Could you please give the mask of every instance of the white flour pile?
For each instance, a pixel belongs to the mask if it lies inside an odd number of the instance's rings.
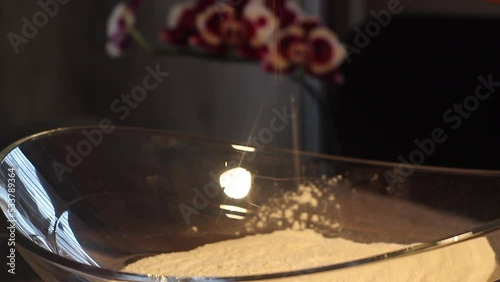
[[[328,239],[311,230],[297,231],[292,229],[265,235],[258,235],[206,245],[191,251],[157,255],[140,260],[125,267],[122,271],[135,273],[183,277],[202,276],[221,277],[250,275],[298,270],[328,265],[366,257],[405,248],[401,245],[389,244],[362,244],[339,238]],[[327,273],[286,278],[278,281],[312,281],[316,282],[349,281],[403,281],[469,281],[473,282],[488,281],[496,266],[494,253],[486,239],[478,239],[426,253],[350,269]]]

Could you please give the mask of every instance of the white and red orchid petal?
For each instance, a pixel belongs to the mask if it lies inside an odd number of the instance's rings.
[[[167,23],[167,27],[160,34],[160,39],[165,42],[169,44],[180,45],[185,45],[188,43],[189,37],[197,33],[196,19],[198,14],[202,11],[200,2],[188,1],[173,6],[169,12]]]
[[[234,8],[224,5],[212,5],[205,10],[201,12],[197,15],[196,22],[196,26],[202,39],[206,41],[206,43],[213,46],[217,46],[223,44],[223,39],[221,33],[221,25],[229,19],[234,19],[235,13]]]
[[[136,20],[135,14],[126,3],[120,2],[113,9],[108,19],[107,24],[107,36],[113,36],[116,32],[121,31],[125,32],[129,29],[135,26]]]
[[[130,44],[130,37],[128,33],[125,33],[118,31],[113,36],[109,37],[107,42],[106,45],[106,51],[109,56],[114,58],[119,57],[123,54]]]
[[[288,11],[290,19],[288,20],[292,21],[288,24],[292,24],[295,23],[299,21],[304,17],[304,13],[302,7],[294,1],[290,0],[289,0],[285,2],[285,10]]]
[[[124,3],[118,3],[113,9],[108,19],[107,26],[107,36],[106,51],[110,57],[117,57],[121,56],[128,46],[130,37],[128,33],[130,29],[134,27],[136,21],[134,9],[133,11],[130,6]]]
[[[274,15],[272,11],[270,10],[264,5],[259,1],[250,1],[245,8],[243,14],[244,21],[246,21],[249,25],[250,30],[248,34],[250,38],[248,38],[249,44],[256,49],[269,43],[276,31],[279,26],[278,20]]]
[[[303,18],[303,11],[301,7],[295,1],[287,0],[261,0],[275,15],[279,21],[280,28],[285,28],[297,23]]]
[[[112,42],[107,42],[105,47],[106,51],[107,54],[112,58],[118,58],[122,56],[124,52],[124,50]]]
[[[214,4],[216,4],[214,3],[221,0],[196,0],[196,9],[199,11],[203,10]]]
[[[260,3],[263,0],[214,0],[215,4],[215,5],[224,6],[228,6],[234,8],[236,12],[237,17],[241,17],[246,6],[251,3],[256,2]]]
[[[311,31],[308,37],[308,42],[311,49],[309,68],[312,73],[319,75],[324,75],[338,68],[346,58],[346,51],[335,34],[326,27],[320,27]]]
[[[183,24],[184,20],[189,13],[192,13],[195,8],[195,4],[197,4],[193,1],[190,1],[186,2],[182,2],[175,5],[169,10],[167,17],[167,27],[172,28],[176,28]],[[194,18],[193,20],[193,26],[194,24]]]
[[[284,37],[289,36],[304,38],[306,37],[306,33],[304,29],[299,25],[293,25],[285,29],[281,32],[280,33],[280,37]]]
[[[273,39],[269,46],[268,51],[264,58],[264,65],[276,71],[281,72],[285,71],[292,67],[293,63],[289,59],[288,55],[289,51],[294,43],[298,41],[303,41],[305,37],[305,34],[303,30],[300,26],[291,26],[278,34],[277,38]]]
[[[298,43],[304,43],[306,40],[306,32],[299,25],[291,26],[280,33],[278,37],[275,41],[278,46],[278,50],[283,56],[287,57],[294,45]]]
[[[222,55],[224,51],[224,46],[220,45],[216,46],[210,45],[198,34],[199,35],[194,35],[190,37],[188,41],[191,46],[193,47],[202,49],[212,54],[218,55]]]
[[[263,63],[266,69],[270,71],[283,72],[290,68],[292,66],[290,62],[275,49],[272,48],[268,50],[268,51],[264,58]]]

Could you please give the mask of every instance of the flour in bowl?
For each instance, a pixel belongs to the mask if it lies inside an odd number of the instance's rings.
[[[123,272],[182,277],[223,277],[256,275],[299,270],[330,265],[368,257],[406,248],[402,245],[381,243],[363,244],[340,238],[327,238],[311,230],[283,230],[269,234],[257,235],[205,245],[190,251],[165,254],[144,258],[125,267]],[[489,280],[496,267],[495,254],[486,239],[476,239],[436,250],[377,263],[335,271],[284,278],[278,281],[330,282],[335,281],[406,281],[471,281],[476,282]]]

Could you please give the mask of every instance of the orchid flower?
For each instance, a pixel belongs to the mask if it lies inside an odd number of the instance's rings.
[[[298,69],[302,69],[314,76],[327,80],[338,81],[340,77],[338,76],[337,69],[346,58],[346,51],[335,34],[327,28],[321,25],[318,19],[312,18],[308,18],[303,20],[300,24],[295,24],[280,32],[277,39],[272,42],[269,47],[269,51],[263,60],[264,66],[268,71],[284,73],[292,73]]]
[[[139,4],[139,0],[134,0],[129,3],[119,2],[113,9],[107,23],[107,37],[106,50],[109,56],[114,58],[122,56],[123,54],[130,45],[130,40],[131,42],[129,31],[135,27],[136,19],[136,15]]]
[[[197,1],[190,1],[184,2],[174,5],[172,9],[169,12],[167,19],[167,27],[163,29],[160,35],[160,39],[167,44],[178,45],[188,45],[189,38],[197,33],[196,20],[197,15],[208,7],[214,4],[215,0],[199,0]]]
[[[108,41],[105,48],[111,57],[120,57],[130,44],[132,38],[147,51],[152,54],[174,55],[179,54],[190,55],[206,58],[225,58],[232,60],[256,61],[261,60],[266,70],[281,73],[294,73],[302,77],[306,74],[326,80],[341,82],[342,78],[338,69],[348,54],[335,34],[321,23],[319,19],[312,17],[305,17],[301,8],[292,0],[197,0],[185,1],[173,6],[169,13],[167,25],[160,34],[160,39],[168,45],[182,48],[153,50],[148,42],[135,28],[136,16],[139,0],[133,0],[127,4],[121,2],[115,7],[108,21]],[[198,52],[200,48],[206,52]]]
[[[276,18],[278,18],[280,25],[280,29],[287,27],[300,21],[303,16],[303,12],[299,5],[297,5],[294,1],[288,0],[261,0],[268,8],[268,9],[272,10]]]
[[[213,1],[207,6],[207,0],[176,5],[171,11],[169,26],[162,34],[161,38],[166,42],[176,45],[182,45],[187,44],[204,49],[216,54],[221,55],[233,50],[239,55],[246,58],[258,59],[262,57],[270,40],[278,27],[278,22],[271,11],[259,0],[228,0],[224,1]]]

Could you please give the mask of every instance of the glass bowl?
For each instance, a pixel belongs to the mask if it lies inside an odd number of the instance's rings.
[[[16,231],[11,234],[15,242],[14,251],[20,253],[45,281],[378,281],[493,281],[499,279],[497,256],[500,252],[500,171],[486,171],[430,167],[362,160],[277,149],[255,142],[250,146],[182,134],[142,129],[111,127],[83,127],[52,130],[28,137],[6,148],[1,154],[0,203],[3,211]],[[327,238],[348,240],[364,246],[382,243],[375,253],[342,250],[348,259],[333,255],[331,262],[311,266],[236,275],[193,275],[186,277],[174,270],[144,274],[121,271],[125,266],[142,258],[158,254],[188,251],[207,244],[284,230],[300,232],[304,229],[313,230]],[[262,249],[247,247],[241,255],[249,255]],[[238,258],[227,259],[227,266],[240,263]],[[317,255],[311,250],[304,260]],[[333,246],[324,244],[321,248],[327,251]],[[199,258],[193,255],[189,263],[194,263]],[[218,259],[225,265],[224,253]],[[286,248],[293,250],[294,243]],[[270,251],[269,256],[279,255]]]

